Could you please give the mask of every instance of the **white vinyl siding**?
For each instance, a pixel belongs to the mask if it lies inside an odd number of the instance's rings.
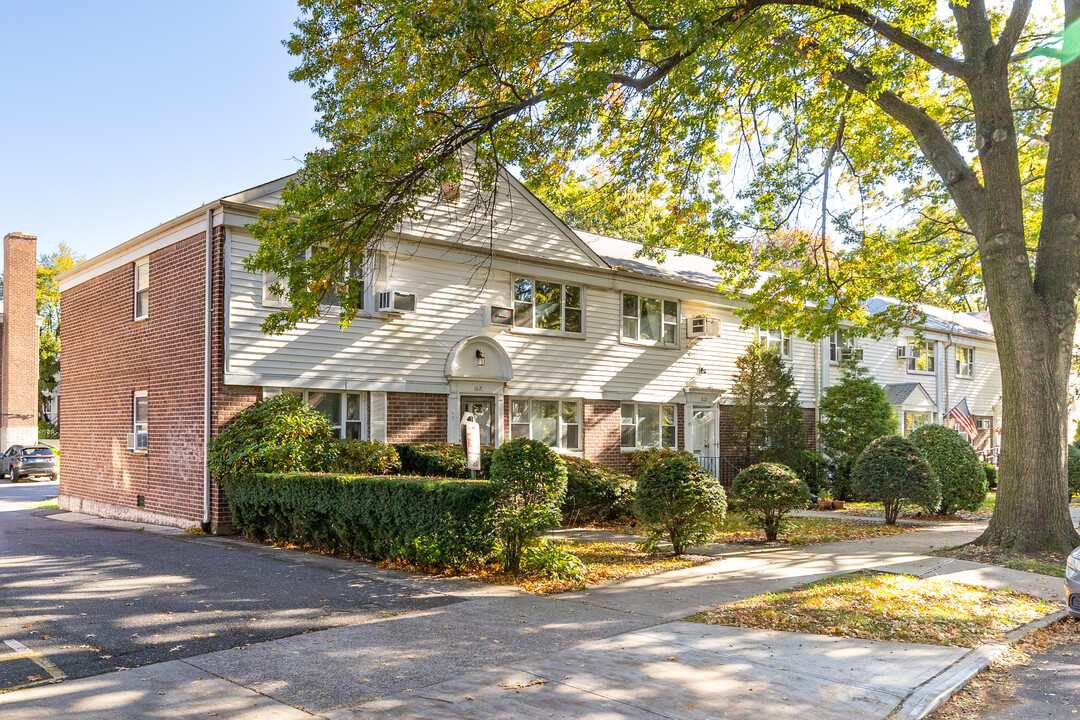
[[[577,400],[554,400],[530,398],[512,398],[510,402],[511,424],[511,439],[525,437],[545,444],[550,447],[566,450],[580,450],[582,437],[581,428],[581,407]]]

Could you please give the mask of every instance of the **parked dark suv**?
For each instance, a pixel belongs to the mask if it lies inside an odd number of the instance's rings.
[[[23,478],[33,476],[46,476],[53,480],[58,478],[58,458],[51,447],[44,445],[34,445],[30,446],[12,445],[0,458],[0,477],[10,477],[12,482],[17,482]]]

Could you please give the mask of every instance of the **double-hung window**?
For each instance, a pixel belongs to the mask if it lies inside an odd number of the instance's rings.
[[[579,403],[573,400],[555,400],[520,398],[510,399],[511,407],[511,438],[528,438],[545,444],[550,447],[566,450],[581,450],[581,417]]]
[[[285,390],[301,397],[310,405],[326,417],[333,429],[335,435],[340,438],[351,439],[366,439],[366,393],[357,393],[315,390]]]
[[[134,268],[134,320],[140,320],[148,317],[149,285],[149,260],[146,260],[135,263]]]
[[[637,450],[651,448],[661,448],[674,449],[677,445],[677,414],[675,405],[665,404],[623,403],[621,410],[621,446],[623,450]]]
[[[765,344],[768,348],[779,352],[782,357],[787,358],[791,358],[792,352],[791,337],[785,333],[782,329],[759,329],[758,334],[759,341]]]
[[[514,309],[514,327],[521,328],[554,331],[580,335],[583,331],[582,298],[582,286],[565,284],[531,278],[515,277],[513,283]]]
[[[936,342],[929,340],[920,340],[918,341],[912,341],[909,345],[909,357],[907,363],[907,368],[908,372],[914,372],[931,373],[935,371],[935,350]]]
[[[843,359],[843,350],[855,347],[854,338],[850,333],[846,333],[842,330],[837,330],[830,336],[829,349],[830,362],[835,363],[840,363]]]
[[[145,452],[148,448],[148,395],[147,391],[135,391],[133,394],[133,416],[132,430],[135,440],[133,449],[137,452]]]
[[[622,338],[631,340],[673,346],[678,344],[679,307],[677,301],[659,299],[624,293],[622,297]]]
[[[974,363],[974,347],[958,347],[956,349],[956,377],[969,378],[973,377]]]

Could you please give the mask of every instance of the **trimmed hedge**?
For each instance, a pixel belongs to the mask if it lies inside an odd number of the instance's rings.
[[[686,450],[651,448],[632,452],[630,460],[630,473],[633,478],[637,479],[649,463],[658,460],[665,460],[673,458],[678,458],[689,461],[696,461],[692,453]]]
[[[689,547],[707,541],[724,519],[727,507],[725,492],[717,479],[699,465],[690,453],[681,452],[654,456],[642,465],[638,474],[635,506],[638,518],[645,524],[649,539],[646,545],[654,547],[659,540],[666,538],[672,543],[674,554],[679,556]]]
[[[928,512],[949,515],[959,510],[976,511],[985,499],[988,491],[985,471],[973,448],[959,433],[942,425],[933,424],[920,427],[911,434],[910,439],[932,468],[941,485],[940,502],[935,506],[923,506]]]
[[[543,443],[525,438],[518,438],[503,444],[493,453],[491,467],[492,478],[490,482],[495,498],[494,522],[495,530],[501,541],[502,566],[508,571],[519,572],[523,549],[536,535],[559,524],[560,516],[559,509],[566,494],[567,478],[565,464],[560,456]]]
[[[470,472],[467,466],[467,459],[463,450],[459,444],[447,443],[404,443],[394,445],[401,459],[401,472],[406,475],[453,478],[470,478]],[[493,448],[485,446],[481,450],[481,470],[477,472],[478,477],[488,477]]]
[[[458,567],[484,558],[493,551],[495,538],[491,521],[494,492],[489,482],[409,477],[374,477],[325,474],[289,473],[234,476],[222,482],[236,528],[247,536],[325,550],[340,550],[375,560],[396,559]]]
[[[564,456],[568,476],[566,496],[561,508],[562,514],[572,521],[610,521],[633,515],[633,505],[636,484],[630,476],[581,458]]]
[[[348,439],[336,442],[336,455],[332,470],[336,472],[360,475],[393,475],[401,473],[402,463],[398,453],[394,446],[379,442]]]

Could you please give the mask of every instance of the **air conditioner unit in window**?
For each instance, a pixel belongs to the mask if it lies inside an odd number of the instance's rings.
[[[911,349],[909,345],[905,344],[901,345],[898,345],[896,349],[896,356],[898,360],[906,360],[909,358],[914,356]]]
[[[712,338],[719,337],[720,331],[720,322],[719,318],[707,317],[689,317],[685,319],[686,329],[686,337],[690,339],[697,338]]]
[[[852,359],[856,362],[863,362],[863,349],[856,347],[846,347],[841,349],[841,360],[850,360]]]
[[[145,451],[148,447],[148,432],[143,432],[133,433],[135,432],[126,434],[126,449],[130,451]]]
[[[509,328],[513,326],[513,311],[511,308],[489,305],[484,305],[482,308],[482,325],[487,326],[502,327]]]
[[[383,291],[376,294],[376,302],[377,312],[385,314],[399,314],[411,312],[415,311],[415,295],[411,293],[406,293],[395,291]]]

